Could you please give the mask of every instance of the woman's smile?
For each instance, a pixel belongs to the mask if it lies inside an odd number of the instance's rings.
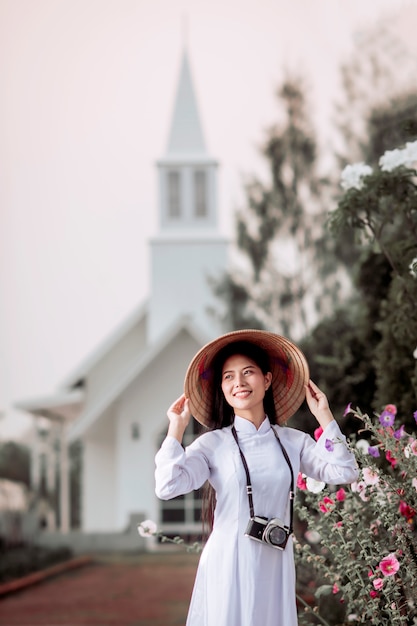
[[[265,392],[271,382],[271,372],[264,374],[257,364],[248,357],[241,355],[235,355],[230,357],[225,361],[222,372],[222,381],[221,385],[223,393],[228,404],[242,417],[250,420],[258,425],[263,421],[265,414],[263,403]]]

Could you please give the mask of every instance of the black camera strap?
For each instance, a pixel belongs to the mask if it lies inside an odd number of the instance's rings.
[[[289,467],[291,476],[291,485],[289,494],[290,506],[290,516],[289,533],[293,533],[293,506],[295,494],[294,489],[294,475],[291,463],[288,455],[274,427],[271,424],[271,428],[278,443],[281,449],[285,459]],[[253,492],[250,477],[249,469],[244,455],[239,444],[237,433],[234,425],[232,425],[231,431],[238,447],[242,462],[246,473],[247,489],[248,500],[249,502],[250,516],[252,519],[255,515],[253,501]]]

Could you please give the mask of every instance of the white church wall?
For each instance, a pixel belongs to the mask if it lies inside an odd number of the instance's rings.
[[[114,439],[114,414],[110,409],[100,423],[99,428],[93,429],[83,440],[83,471],[82,510],[82,529],[86,532],[105,532],[122,529],[117,526],[117,470]]]
[[[126,371],[129,371],[137,360],[139,354],[144,351],[146,344],[146,327],[145,318],[142,318],[123,336],[119,340],[110,351],[106,352],[90,371],[88,377],[84,410],[86,413],[92,407],[98,403],[114,385],[117,380],[122,379]]]
[[[185,373],[190,360],[201,346],[186,332],[181,332],[147,368],[143,373],[126,391],[118,403],[119,407],[117,433],[117,453],[119,468],[117,491],[118,495],[118,526],[125,524],[131,513],[143,513],[145,517],[157,521],[159,516],[159,501],[155,495],[154,472],[155,468],[154,457],[162,439],[167,432],[168,424],[166,413],[169,406],[182,392]],[[131,440],[131,427],[136,421],[139,425],[139,440]]]

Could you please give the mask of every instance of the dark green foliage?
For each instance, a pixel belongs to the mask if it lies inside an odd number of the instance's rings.
[[[373,409],[379,413],[386,403],[396,404],[406,424],[413,425],[413,414],[417,407],[417,391],[413,353],[417,345],[417,279],[409,273],[409,264],[417,255],[417,198],[416,171],[401,166],[387,172],[379,170],[364,179],[362,189],[350,189],[342,199],[332,217],[331,224],[333,229],[349,227],[362,237],[362,252],[357,271],[358,293],[355,300],[362,303],[363,311],[357,315],[358,325],[358,337],[367,345],[370,361],[375,373],[375,387],[373,391]],[[359,402],[357,406],[363,406],[369,413],[369,408]]]
[[[416,361],[412,353],[417,344],[417,280],[405,274],[404,278],[396,275],[392,280],[387,298],[381,304],[381,314],[378,328],[381,334],[381,339],[375,349],[374,364],[376,375],[376,391],[374,405],[376,410],[386,404],[391,402],[395,403],[406,424],[410,426],[415,425],[413,414],[417,409],[417,392]],[[417,254],[417,245],[415,250]]]
[[[0,444],[0,478],[23,483],[28,486],[30,485],[30,453],[27,447],[14,441],[10,441]]]
[[[37,546],[29,546],[31,545],[3,549],[0,553],[0,583],[2,583],[19,578],[67,560],[72,557],[72,553],[70,549],[66,547],[48,548]]]
[[[373,353],[373,344],[367,336],[367,325],[364,319],[367,310],[354,310],[346,308],[336,311],[332,317],[328,318],[318,325],[307,339],[303,342],[302,347],[310,364],[311,376],[325,392],[334,413],[340,419],[346,407],[350,402],[355,406],[360,406],[372,408],[373,395],[375,384],[375,375],[372,363]],[[354,429],[354,425],[346,424],[344,430],[347,434]]]
[[[411,141],[417,138],[417,94],[412,92],[393,98],[388,104],[372,109],[368,118],[368,133],[369,143],[365,147],[364,154],[364,158],[367,163],[374,164],[379,155],[382,155],[386,150],[390,150],[394,147],[403,145],[406,141]]]

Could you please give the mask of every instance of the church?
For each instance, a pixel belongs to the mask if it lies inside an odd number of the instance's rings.
[[[38,424],[32,453],[32,487],[37,492],[42,481],[50,493],[58,495],[57,514],[50,519],[45,534],[66,535],[70,534],[70,496],[68,446],[80,441],[82,454],[81,491],[81,533],[104,537],[125,532],[132,519],[153,519],[165,533],[194,534],[200,531],[199,513],[201,503],[196,493],[168,502],[158,501],[154,491],[154,457],[167,430],[167,408],[182,393],[186,368],[197,350],[224,330],[210,311],[217,306],[208,279],[217,277],[228,268],[228,241],[219,233],[217,198],[217,162],[207,151],[188,55],[184,49],[166,152],[157,163],[158,189],[158,229],[149,246],[151,274],[149,297],[75,370],[51,396],[18,403],[19,408],[33,415]],[[189,439],[193,438],[194,423],[190,429]]]

